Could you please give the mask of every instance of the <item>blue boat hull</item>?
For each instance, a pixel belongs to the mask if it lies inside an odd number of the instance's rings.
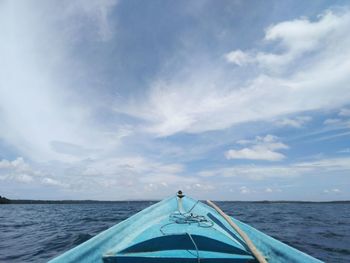
[[[175,263],[190,262],[214,263],[229,262],[257,262],[245,243],[235,230],[212,208],[202,203],[188,197],[179,198],[175,196],[164,200],[147,208],[124,221],[110,228],[78,246],[51,260],[50,263],[86,262],[115,263],[150,262],[155,263],[160,262]],[[233,218],[232,219],[249,237],[268,262],[274,263],[287,262],[322,262],[310,256],[283,243]]]

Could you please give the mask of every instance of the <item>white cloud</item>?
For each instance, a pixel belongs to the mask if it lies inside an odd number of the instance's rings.
[[[234,50],[236,51],[232,51],[226,54],[225,57],[228,62],[238,64],[236,65],[242,66],[251,62],[254,60],[250,55],[240,50]]]
[[[9,180],[16,181],[22,183],[29,183],[33,182],[36,177],[40,177],[41,173],[37,171],[35,171],[26,163],[22,157],[20,157],[12,161],[6,160],[4,159],[0,161],[0,180]]]
[[[0,162],[0,169],[15,169],[21,171],[25,171],[30,170],[29,166],[24,161],[22,157],[20,157],[16,159],[12,161],[11,161],[4,159],[3,158]]]
[[[43,172],[32,167],[31,165],[24,161],[23,157],[19,157],[12,161],[6,160],[4,159],[0,161],[0,180],[10,182],[8,181],[12,181],[20,183],[40,185],[50,185],[62,187],[67,187],[67,184],[61,182],[57,180],[50,177],[51,175]]]
[[[282,192],[282,190],[278,188],[276,188],[266,187],[264,190],[265,193],[274,193],[278,192],[278,193]]]
[[[278,161],[284,159],[286,156],[278,152],[275,150],[288,149],[288,146],[280,142],[276,136],[270,135],[266,135],[265,137],[261,137],[257,136],[255,140],[250,142],[250,144],[254,144],[249,148],[245,148],[238,150],[231,149],[224,154],[227,159],[244,159],[257,160]],[[238,142],[242,145],[242,140]],[[249,143],[249,140],[244,143]]]
[[[297,116],[293,118],[283,118],[279,120],[276,121],[276,124],[279,126],[288,126],[296,128],[300,128],[308,122],[312,120],[312,118],[308,116]]]
[[[350,109],[348,108],[344,108],[340,110],[339,115],[340,116],[350,117]]]
[[[251,193],[251,191],[248,187],[244,186],[243,186],[239,188],[240,193],[243,194],[247,194]]]
[[[272,189],[268,187],[269,188],[265,188],[265,192],[270,193],[274,191]]]
[[[41,182],[43,185],[54,186],[64,187],[68,187],[68,185],[57,180],[50,178],[45,177],[45,178],[42,179]]]
[[[339,37],[339,31],[345,30],[344,25],[349,23],[349,19],[348,14],[337,15],[329,11],[320,16],[319,17],[318,21],[311,21],[305,18],[282,22],[271,26],[266,30],[265,41],[276,43],[277,46],[283,50],[282,53],[250,52],[246,53],[241,51],[242,50],[233,51],[227,54],[227,60],[241,66],[247,63],[257,63],[262,67],[274,70],[278,67],[285,66],[299,58],[305,53],[325,48],[325,41],[332,40],[333,37]]]
[[[341,189],[340,191],[338,188],[335,188],[331,189],[325,189],[323,192],[327,194],[334,193],[336,194],[341,193]]]
[[[284,159],[285,157],[283,154],[266,149],[255,149],[243,148],[245,149],[237,150],[230,150],[225,153],[226,158],[229,159],[242,159],[259,160],[278,161]]]

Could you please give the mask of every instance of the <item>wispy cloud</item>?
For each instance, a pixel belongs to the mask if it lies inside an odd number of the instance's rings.
[[[309,116],[297,116],[293,118],[288,118],[288,117],[280,119],[275,122],[278,126],[284,126],[296,128],[300,128],[304,125],[312,120],[313,119]]]
[[[338,128],[350,128],[350,121],[349,119],[341,118],[329,118],[324,121],[324,125],[337,127]]]
[[[339,116],[350,117],[350,109],[348,108],[342,108],[339,113]]]
[[[350,148],[344,148],[346,149],[339,150],[338,153],[350,153]]]
[[[246,56],[240,51],[234,51],[232,56],[239,61],[240,67],[244,66],[243,59],[249,59],[254,55],[254,61],[260,62],[247,65],[252,73],[247,77],[241,78],[240,69],[220,62],[220,60],[202,63],[200,67],[193,68],[193,56],[183,63],[183,69],[174,74],[162,73],[152,84],[147,96],[137,103],[130,103],[125,107],[118,107],[117,110],[147,121],[146,130],[159,136],[169,136],[180,132],[197,133],[213,130],[221,130],[236,124],[260,120],[268,120],[275,117],[305,111],[339,107],[347,103],[350,98],[348,90],[349,75],[347,70],[350,66],[348,60],[344,60],[344,56],[350,56],[349,39],[347,35],[347,29],[350,25],[350,12],[343,11],[339,13],[327,12],[320,16],[317,21],[311,21],[304,18],[283,22],[270,26],[266,31],[265,40],[276,49],[286,50],[281,54],[256,52],[252,55],[248,52]],[[286,123],[296,126],[301,122],[291,121],[286,119]],[[342,54],[335,52],[338,48],[342,48]],[[275,69],[283,66],[283,71]],[[298,64],[294,63],[296,59],[300,60]]]
[[[108,9],[113,7],[115,1],[65,1],[55,4],[42,1],[39,7],[29,2],[19,2],[5,1],[2,5],[0,17],[0,27],[2,34],[0,45],[0,79],[0,120],[2,124],[0,128],[0,137],[15,147],[21,156],[27,156],[38,161],[53,160],[73,161],[80,158],[87,158],[86,154],[79,156],[68,155],[62,152],[65,144],[66,151],[69,144],[71,153],[73,144],[76,149],[92,149],[109,148],[117,142],[116,137],[106,133],[106,128],[91,121],[95,111],[91,102],[82,99],[82,94],[73,89],[77,81],[75,75],[81,76],[86,69],[85,65],[79,65],[78,61],[73,59],[73,52],[76,44],[74,38],[86,39],[85,34],[97,25],[105,38]],[[87,26],[89,30],[79,30],[73,27],[80,25]],[[85,24],[84,19],[92,20]],[[89,36],[95,40],[97,36]],[[90,156],[94,154],[90,150]]]
[[[201,171],[198,175],[202,177],[224,177],[228,178],[233,177],[248,178],[252,180],[261,180],[271,178],[285,178],[285,179],[298,177],[303,176],[317,176],[321,174],[325,174],[333,172],[342,172],[346,173],[350,172],[350,158],[331,158],[329,159],[321,159],[313,161],[303,162],[297,162],[291,163],[287,165],[237,165],[229,167],[223,167],[218,169]]]
[[[340,191],[338,188],[335,188],[331,189],[326,189],[322,192],[326,194],[334,193],[338,194],[341,193],[341,189]]]
[[[118,2],[117,0],[94,0],[90,1],[76,0],[74,1],[64,1],[62,2],[64,6],[63,10],[63,14],[66,18],[71,19],[77,23],[72,26],[77,30],[86,32],[88,35],[91,29],[96,29],[95,31],[97,32],[96,37],[97,40],[108,41],[113,35],[113,29],[110,25],[108,18],[111,12]],[[83,17],[86,21],[82,22],[81,20]]]

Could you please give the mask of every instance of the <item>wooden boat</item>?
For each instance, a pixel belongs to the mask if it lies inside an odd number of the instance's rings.
[[[283,243],[231,217],[232,222],[240,228],[238,231],[232,227],[228,221],[214,208],[181,194],[171,197],[149,207],[108,229],[76,247],[51,260],[50,263],[89,262],[117,263],[166,263],[200,262],[205,263],[238,262],[262,262],[252,252],[246,241],[238,232],[243,231],[249,238],[266,261],[271,263],[292,262],[322,262],[310,256]]]

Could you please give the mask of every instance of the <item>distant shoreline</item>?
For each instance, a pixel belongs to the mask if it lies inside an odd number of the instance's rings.
[[[0,198],[0,205],[3,204],[102,204],[106,203],[107,204],[114,203],[137,202],[157,202],[161,200],[130,200],[112,201],[90,200],[37,200],[21,199],[17,199],[13,200],[5,198]],[[268,200],[254,201],[240,201],[234,200],[230,201],[224,200],[226,201],[221,201],[217,200],[216,202],[220,202],[223,203],[227,202],[242,203],[246,203],[269,204],[287,203],[306,204],[310,203],[315,204],[350,204],[350,200],[326,201],[294,201],[282,200],[272,201]]]
[[[160,200],[134,200],[114,201],[110,201],[90,200],[34,200],[20,199],[12,200],[8,199],[5,201],[0,202],[0,206],[2,204],[93,204],[112,203],[116,203],[135,202],[157,202]]]

